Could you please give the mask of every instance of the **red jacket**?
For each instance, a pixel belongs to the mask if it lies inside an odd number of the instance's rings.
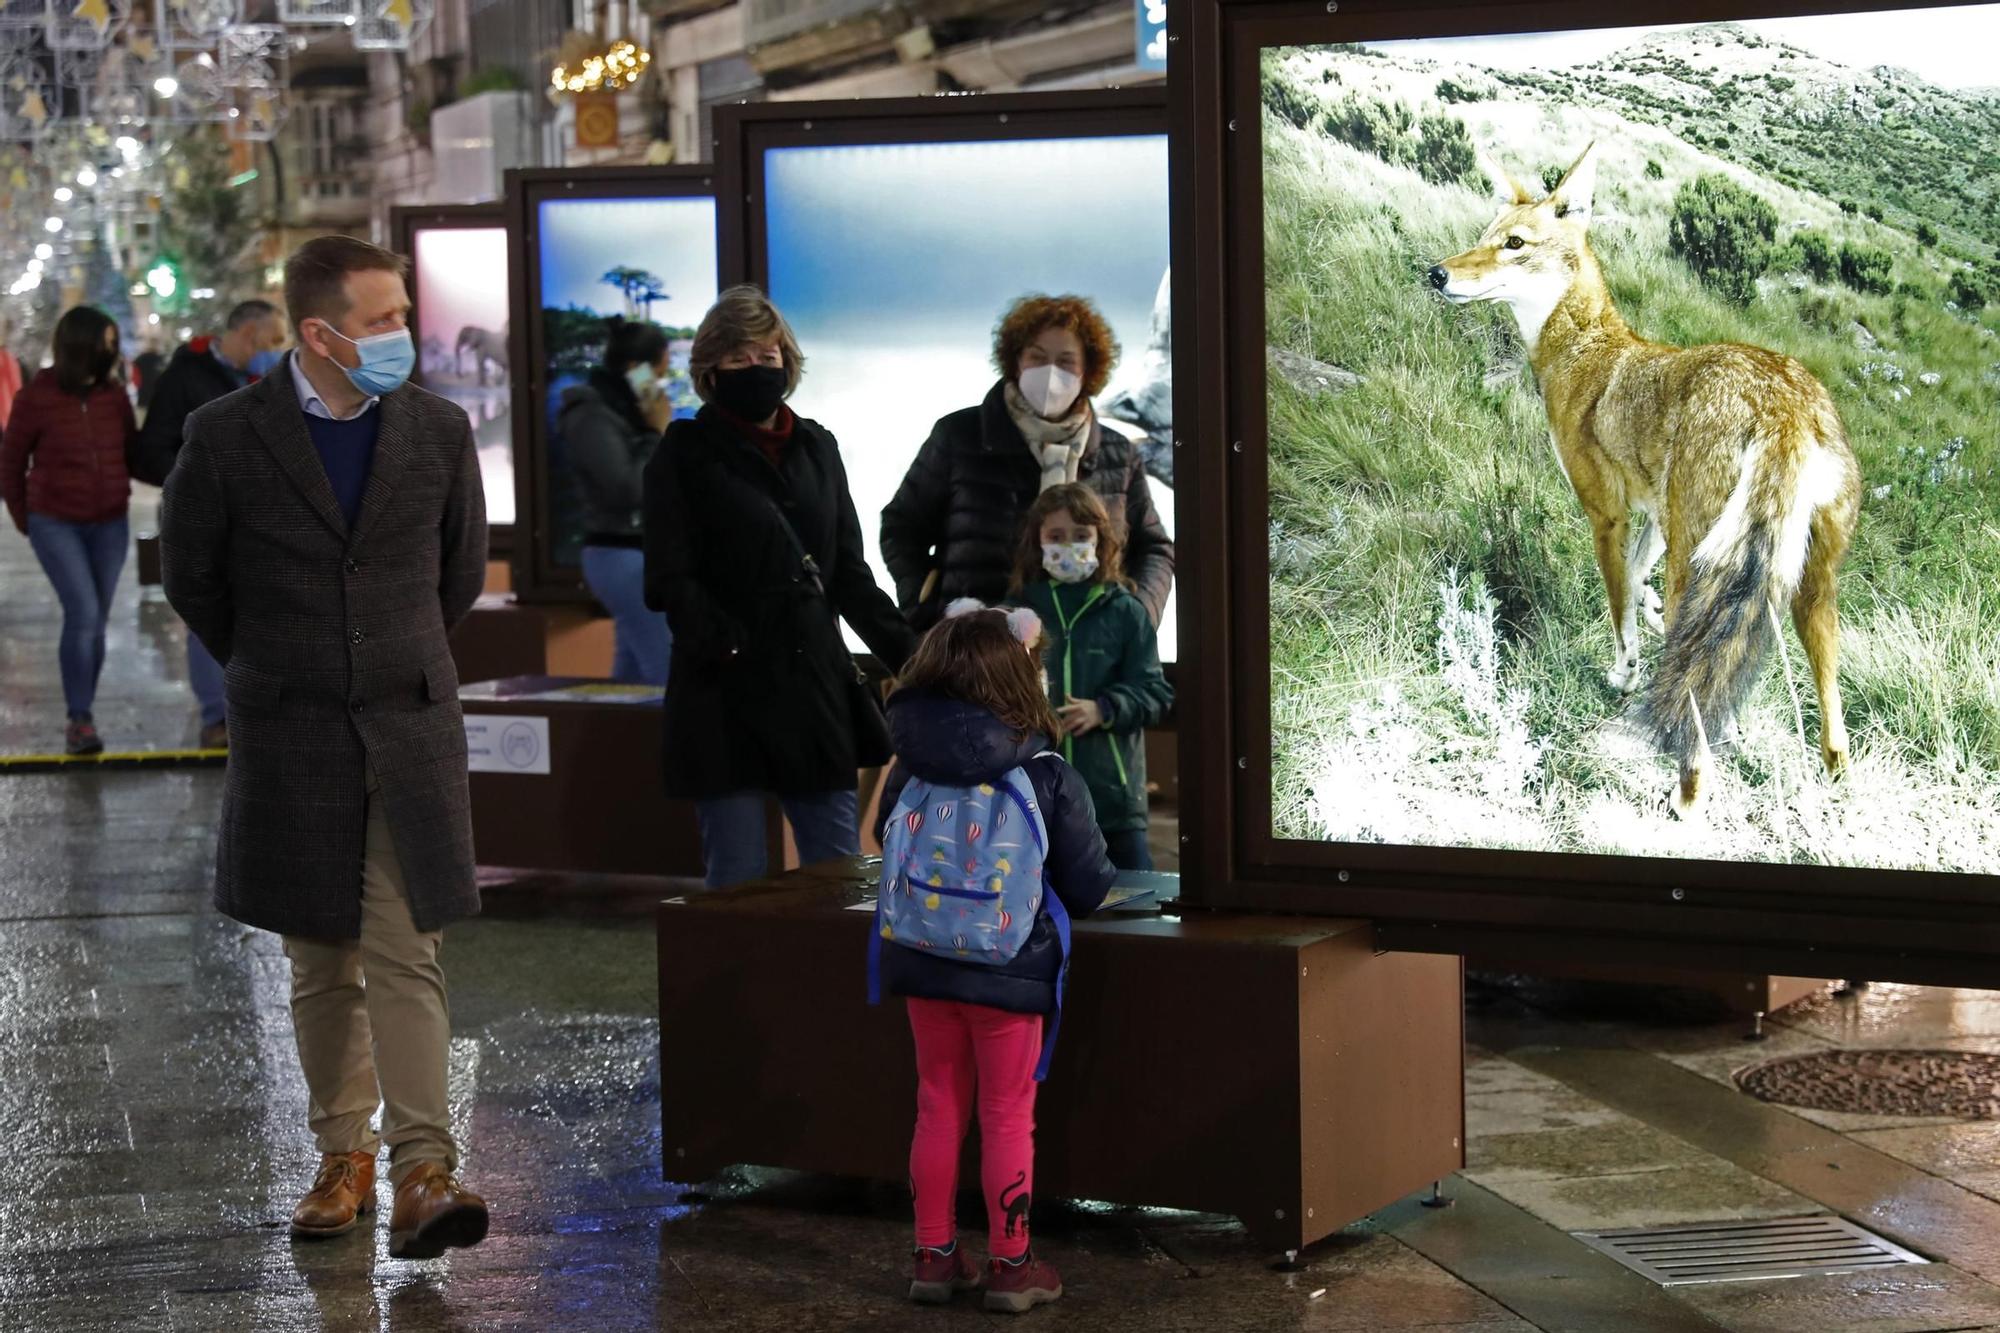
[[[15,400],[0,443],[0,496],[17,525],[24,526],[29,512],[76,523],[112,521],[126,515],[131,494],[125,452],[137,429],[134,411],[121,380],[109,380],[80,395],[61,390],[52,368],[39,371]]]

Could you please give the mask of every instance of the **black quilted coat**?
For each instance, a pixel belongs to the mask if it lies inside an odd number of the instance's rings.
[[[951,600],[969,596],[991,604],[1008,596],[1022,523],[1040,490],[1040,469],[1004,404],[1003,383],[995,385],[981,405],[948,415],[938,422],[881,518],[881,551],[895,581],[898,602],[917,628],[928,628]],[[1095,490],[1126,534],[1125,568],[1154,623],[1158,622],[1173,583],[1175,551],[1157,514],[1139,452],[1121,436],[1095,425],[1080,466],[1079,481]],[[930,598],[920,596],[933,569],[941,575]]]

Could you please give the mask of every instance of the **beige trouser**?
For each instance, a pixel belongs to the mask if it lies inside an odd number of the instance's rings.
[[[367,774],[368,809],[362,880],[362,921],[359,941],[285,936],[284,949],[292,964],[291,1006],[302,1068],[310,1096],[310,1124],[322,1153],[376,1152],[384,1139],[390,1146],[392,1183],[424,1161],[456,1168],[446,1089],[450,1026],[444,976],[438,960],[442,933],[416,930],[402,874],[373,770]],[[370,1124],[379,1104],[382,1110],[382,1135],[378,1138]]]

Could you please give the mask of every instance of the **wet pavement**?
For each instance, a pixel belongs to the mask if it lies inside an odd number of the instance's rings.
[[[491,881],[488,916],[450,929],[443,954],[455,1011],[450,1086],[466,1181],[494,1204],[488,1242],[434,1262],[401,1262],[386,1255],[386,1187],[373,1225],[332,1241],[293,1243],[283,1224],[315,1168],[277,940],[213,914],[206,891],[221,773],[180,770],[0,776],[0,1121],[12,1131],[0,1164],[0,1330],[330,1330],[923,1329],[987,1319],[970,1307],[924,1312],[903,1303],[909,1206],[899,1191],[749,1169],[698,1184],[661,1179],[655,965],[648,888],[567,899],[543,881]],[[1315,1247],[1287,1272],[1227,1218],[1079,1203],[1037,1203],[1039,1245],[1065,1269],[1070,1294],[1034,1324],[1088,1330],[1456,1330],[1460,1333],[1814,1333],[2000,1329],[2000,1124],[1788,1110],[1742,1096],[1730,1075],[1772,1055],[1897,1045],[2000,1053],[2000,996],[1881,985],[1853,999],[1818,998],[1773,1017],[1771,1042],[1746,1047],[1737,1020],[1638,1022],[1507,990],[1475,992],[1468,1069],[1469,1164],[1448,1211],[1401,1203]],[[1842,1213],[1937,1261],[1895,1272],[1662,1290],[1577,1243],[1570,1230],[1821,1212]],[[0,749],[59,732],[51,608],[22,541],[0,531]],[[170,613],[136,594],[127,570],[101,718],[163,740],[191,720]]]

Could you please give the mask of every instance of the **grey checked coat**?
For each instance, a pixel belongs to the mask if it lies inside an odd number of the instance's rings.
[[[462,718],[447,635],[481,593],[487,553],[483,493],[470,425],[462,409],[409,385],[385,395],[371,475],[351,534],[310,439],[288,367],[194,412],[165,490],[161,516],[163,577],[169,601],[226,669],[230,746],[218,854],[215,905],[237,921],[281,933],[327,938],[358,937],[368,767],[377,775],[417,926],[428,931],[478,911]]]

